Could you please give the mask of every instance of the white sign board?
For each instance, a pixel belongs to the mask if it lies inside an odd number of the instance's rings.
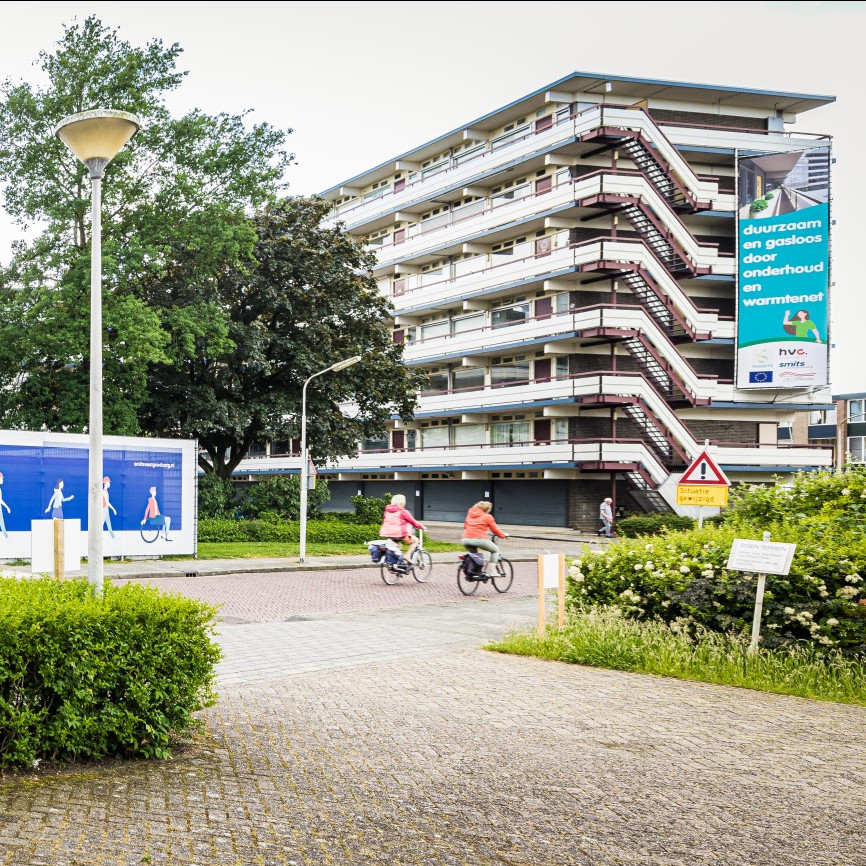
[[[727,564],[727,569],[746,572],[785,575],[789,574],[793,556],[797,544],[761,541],[745,539],[734,539]]]
[[[44,573],[53,574],[55,569],[54,554],[54,528],[55,520],[51,519],[31,520],[31,568],[33,573]],[[82,538],[86,541],[87,535],[82,536],[80,519],[65,519],[63,523],[64,543],[64,562],[63,567],[66,572],[81,570]]]
[[[562,561],[562,554],[542,554],[538,556],[543,577],[543,589],[559,589],[560,570]]]

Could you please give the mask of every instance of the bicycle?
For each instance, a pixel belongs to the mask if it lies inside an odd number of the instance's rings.
[[[513,580],[513,564],[506,558],[501,555],[498,562],[489,566],[486,557],[482,568],[482,572],[490,566],[495,572],[486,577],[482,574],[473,575],[468,573],[467,568],[469,557],[465,554],[459,557],[460,561],[457,572],[457,583],[462,594],[468,596],[474,594],[481,582],[491,581],[497,592],[504,593],[511,587]],[[478,553],[477,547],[467,545],[467,550],[471,553]]]
[[[399,564],[392,565],[386,564],[384,557],[380,563],[381,579],[388,585],[394,585],[402,575],[411,572],[416,581],[420,583],[427,582],[432,571],[433,564],[431,554],[423,546],[423,530],[419,530],[419,542],[410,559],[408,567],[403,567]]]

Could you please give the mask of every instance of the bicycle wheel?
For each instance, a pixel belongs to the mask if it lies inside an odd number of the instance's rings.
[[[144,526],[146,527],[141,527],[140,532],[142,539],[147,543],[152,543],[156,541],[159,536],[161,527],[156,527]]]
[[[457,582],[461,593],[467,596],[474,594],[478,587],[478,581],[466,575],[464,566],[462,563],[458,566],[457,577]]]
[[[385,584],[390,585],[394,585],[398,580],[400,575],[390,567],[383,561],[380,566],[381,577]]]
[[[419,548],[415,551],[412,561],[412,571],[413,575],[417,581],[422,583],[427,581],[432,571],[433,564],[432,557],[428,551]]]
[[[513,567],[510,561],[502,556],[493,568],[492,582],[495,589],[500,593],[506,592],[512,584],[513,580]]]

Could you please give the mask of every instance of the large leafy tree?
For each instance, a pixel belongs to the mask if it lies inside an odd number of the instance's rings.
[[[165,96],[180,85],[185,73],[176,68],[181,48],[155,40],[138,49],[93,17],[67,27],[55,50],[39,57],[46,84],[5,81],[0,86],[0,171],[5,209],[36,238],[16,243],[12,264],[0,275],[0,424],[4,426],[73,431],[86,430],[88,381],[90,188],[85,169],[52,133],[64,116],[95,107],[132,111],[142,119],[142,130],[110,164],[103,187],[103,249],[105,344],[105,424],[107,433],[139,433],[139,408],[147,393],[149,371],[172,357],[164,313],[149,307],[140,290],[173,270],[179,256],[189,277],[200,282],[218,270],[247,259],[253,247],[256,226],[244,216],[276,199],[290,155],[283,150],[286,133],[264,124],[250,125],[244,117],[196,112],[174,119],[165,105]]]
[[[230,260],[212,273],[200,273],[194,251],[181,251],[169,272],[150,282],[142,294],[150,308],[161,311],[170,338],[167,361],[155,364],[144,414],[146,428],[161,435],[196,437],[207,456],[201,459],[202,467],[228,478],[254,442],[268,436],[299,437],[303,381],[309,376],[341,359],[360,354],[364,360],[348,369],[316,378],[307,389],[308,440],[313,457],[321,459],[355,453],[357,440],[380,434],[392,413],[409,418],[415,403],[416,377],[402,363],[402,348],[394,343],[386,322],[389,308],[369,273],[374,258],[340,228],[322,226],[329,204],[319,199],[293,197],[265,206],[252,220],[257,238],[251,259],[239,266]],[[350,416],[339,407],[349,401],[354,403]]]

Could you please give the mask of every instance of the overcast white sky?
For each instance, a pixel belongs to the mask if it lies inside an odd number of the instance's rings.
[[[156,38],[185,49],[179,64],[190,73],[169,104],[177,114],[196,107],[210,113],[253,111],[252,119],[295,130],[289,141],[298,161],[288,175],[292,193],[307,194],[322,190],[575,71],[676,80],[837,96],[837,103],[802,115],[798,128],[835,136],[833,265],[831,378],[834,393],[866,391],[866,372],[860,352],[866,308],[859,294],[863,268],[856,257],[866,251],[863,210],[866,206],[866,160],[861,153],[866,131],[863,66],[866,2],[803,3],[799,2],[634,3],[366,2],[198,2],[16,2],[1,5],[0,78],[40,80],[34,62],[40,49],[52,50],[66,23],[94,14],[134,45]],[[0,260],[7,261],[16,229],[0,212]]]

